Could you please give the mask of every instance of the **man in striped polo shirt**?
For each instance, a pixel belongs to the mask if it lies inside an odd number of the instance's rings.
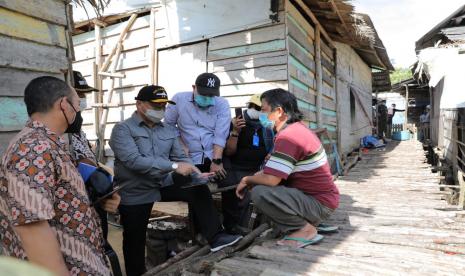
[[[273,151],[263,170],[252,176],[247,176],[242,179],[237,188],[236,193],[238,197],[242,198],[247,190],[251,190],[251,198],[256,207],[273,220],[281,232],[288,234],[277,244],[298,247],[303,247],[319,241],[324,237],[317,233],[316,226],[331,215],[338,206],[339,200],[339,192],[333,181],[325,151],[317,136],[305,125],[301,121],[302,115],[298,108],[296,97],[284,89],[273,89],[263,93],[261,97],[263,114],[259,118],[264,126],[272,128],[277,132]]]

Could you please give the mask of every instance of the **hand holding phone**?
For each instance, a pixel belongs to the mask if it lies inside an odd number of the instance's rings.
[[[243,116],[242,112],[242,108],[238,107],[239,108],[235,108],[235,118],[238,118]]]

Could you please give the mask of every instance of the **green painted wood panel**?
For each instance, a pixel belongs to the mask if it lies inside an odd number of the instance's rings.
[[[247,45],[217,50],[208,52],[207,60],[210,61],[214,60],[231,58],[235,57],[255,54],[275,51],[286,50],[286,40],[273,40],[273,41],[261,43]]]
[[[0,97],[0,131],[16,131],[22,129],[26,122],[28,118],[25,104],[22,97]]]

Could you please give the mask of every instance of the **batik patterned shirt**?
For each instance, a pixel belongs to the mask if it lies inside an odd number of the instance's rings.
[[[72,275],[111,275],[103,251],[103,238],[100,225],[95,211],[91,206],[81,177],[75,167],[70,156],[66,150],[64,140],[56,134],[37,121],[29,121],[21,132],[13,139],[1,160],[0,167],[0,240],[4,249],[4,254],[23,259],[27,259],[26,253],[22,247],[21,241],[13,227],[46,220],[55,233],[66,264]]]

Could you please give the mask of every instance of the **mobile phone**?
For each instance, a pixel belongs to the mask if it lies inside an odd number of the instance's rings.
[[[235,108],[235,116],[236,118],[241,117],[243,116],[242,112],[242,108],[238,107],[239,108]]]

